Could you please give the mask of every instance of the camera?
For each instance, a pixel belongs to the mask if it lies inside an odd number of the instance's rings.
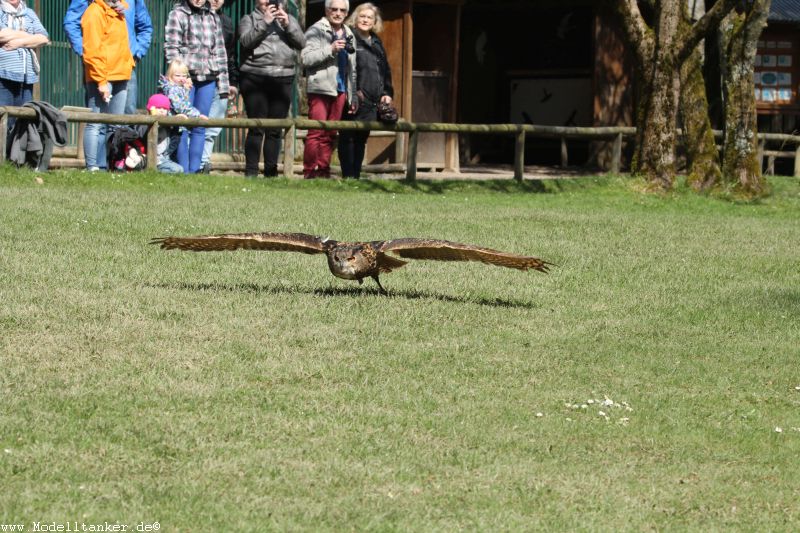
[[[267,6],[268,5],[275,6],[276,8],[280,7],[281,0],[268,0]]]
[[[344,38],[345,42],[344,50],[349,54],[352,54],[356,52],[354,43],[354,39],[352,35],[348,35]],[[334,32],[329,32],[331,39],[331,43],[339,39]]]
[[[348,54],[352,54],[356,52],[355,47],[353,43],[353,36],[346,36],[346,40],[345,49]]]

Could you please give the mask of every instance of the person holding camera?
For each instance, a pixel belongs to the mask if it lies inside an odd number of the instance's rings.
[[[306,44],[301,53],[301,60],[307,74],[308,112],[309,120],[340,120],[346,106],[352,114],[356,111],[358,104],[356,93],[357,86],[356,55],[353,32],[344,22],[349,10],[349,0],[325,0],[325,16],[309,28],[305,34]],[[308,130],[304,154],[304,178],[330,178],[330,163],[337,132],[333,130]]]
[[[286,118],[290,106],[298,51],[304,47],[306,40],[298,21],[286,12],[285,0],[255,0],[255,11],[241,18],[239,25],[239,41],[244,58],[240,67],[240,86],[248,118]],[[281,140],[281,129],[249,128],[245,141],[245,176],[258,176],[263,141],[264,177],[276,177]]]
[[[391,103],[393,96],[392,78],[385,49],[378,35],[382,30],[382,20],[379,9],[373,3],[367,2],[356,7],[346,24],[354,29],[357,54],[357,83],[358,109],[353,113],[345,113],[345,120],[374,121],[378,120],[377,108],[379,103]],[[365,153],[366,144],[370,131],[346,130],[341,133],[339,141],[339,157],[343,177],[359,178]]]

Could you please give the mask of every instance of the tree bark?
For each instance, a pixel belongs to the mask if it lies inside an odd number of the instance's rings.
[[[654,44],[653,55],[649,68],[650,72],[645,75],[648,98],[643,109],[644,115],[640,168],[641,172],[648,176],[651,185],[658,189],[669,190],[672,186],[675,169],[675,151],[678,95],[680,89],[679,68],[676,55],[676,40],[681,39],[678,34],[681,11],[682,0],[662,0],[656,7],[656,31],[654,35]]]
[[[686,150],[688,176],[687,181],[692,188],[699,191],[706,191],[718,185],[721,180],[720,158],[715,139],[708,110],[708,101],[702,69],[704,62],[702,48],[699,44],[681,68],[681,86],[679,112],[683,129],[683,139]],[[684,4],[684,14],[681,22],[682,32],[686,33],[691,22],[688,6]]]
[[[637,0],[617,0],[616,7],[621,16],[627,39],[634,51],[637,62],[638,78],[641,84],[637,115],[637,152],[633,166],[634,173],[643,174],[654,189],[667,190],[672,187],[675,173],[675,154],[677,115],[681,68],[709,29],[717,26],[724,15],[732,10],[737,0],[719,0],[702,18],[692,25],[681,25],[682,17],[685,12],[685,0],[659,0],[653,3],[654,13],[654,23],[652,27],[648,26],[639,9]]]
[[[758,150],[756,105],[753,86],[754,61],[757,49],[757,41],[767,21],[771,0],[754,0],[743,12],[731,12],[724,21],[720,29],[721,48],[722,54],[724,111],[725,119],[725,136],[723,150],[723,178],[725,183],[737,193],[749,197],[758,197],[766,192],[766,181],[761,172],[761,163]]]

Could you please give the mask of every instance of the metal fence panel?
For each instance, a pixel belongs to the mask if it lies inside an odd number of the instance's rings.
[[[71,49],[63,28],[63,19],[71,0],[45,0],[37,13],[50,35],[51,44],[40,50],[41,73],[40,80],[41,99],[59,107],[66,105],[85,106],[82,61]],[[176,0],[145,0],[153,25],[153,37],[149,51],[139,64],[137,72],[138,84],[138,107],[142,108],[151,94],[157,91],[158,76],[165,72],[164,45],[164,32],[167,16],[174,6]],[[215,152],[241,153],[243,148],[242,131],[225,128],[220,135],[215,146]],[[254,0],[229,1],[223,8],[223,12],[230,16],[237,28],[240,18],[254,9]],[[297,17],[299,6],[297,0],[288,0],[289,13]],[[292,110],[295,116],[297,107],[297,86],[295,86]],[[240,115],[244,115],[240,98],[236,105]],[[76,133],[71,131],[70,140],[74,145]]]

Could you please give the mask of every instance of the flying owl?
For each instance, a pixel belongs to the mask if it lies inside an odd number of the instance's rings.
[[[545,273],[553,264],[535,257],[512,254],[478,246],[434,239],[404,238],[382,241],[360,242],[342,242],[303,233],[240,233],[178,237],[172,236],[153,239],[149,244],[156,244],[166,250],[176,249],[196,252],[246,250],[285,251],[326,255],[329,269],[334,276],[344,279],[357,280],[361,285],[366,276],[375,280],[381,294],[387,294],[379,279],[379,274],[388,273],[407,264],[403,259],[412,259],[450,261],[474,261],[526,271],[532,269]]]

